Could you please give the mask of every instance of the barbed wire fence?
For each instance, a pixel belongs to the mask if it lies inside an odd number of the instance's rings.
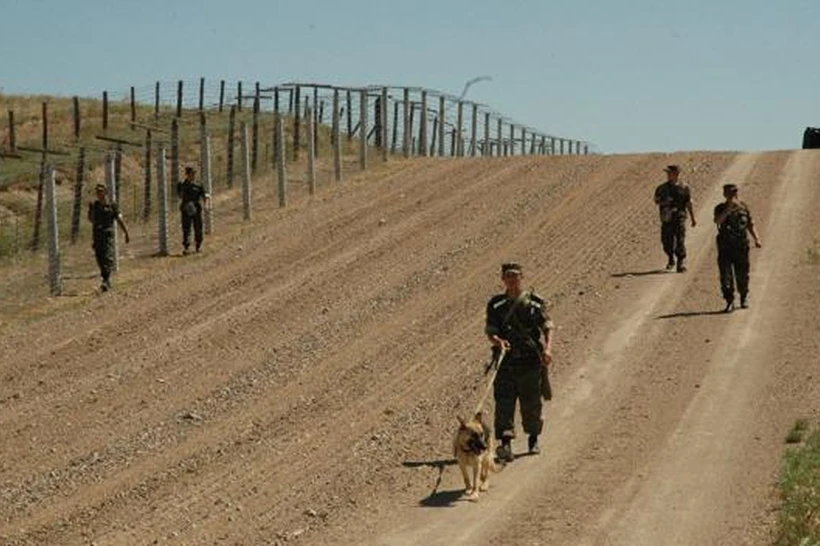
[[[279,207],[287,206],[289,193],[312,195],[318,186],[343,181],[346,173],[365,170],[375,161],[386,161],[393,157],[508,157],[522,155],[578,155],[596,151],[589,142],[549,134],[513,120],[483,104],[432,89],[389,85],[341,86],[312,82],[289,82],[269,85],[199,79],[150,84],[114,94],[104,91],[99,100],[74,98],[58,112],[49,112],[49,103],[43,102],[41,111],[22,116],[9,109],[0,149],[0,185],[22,184],[36,187],[36,203],[0,204],[0,258],[12,259],[25,249],[41,253],[44,216],[56,222],[50,234],[67,233],[70,246],[88,238],[82,229],[82,202],[93,182],[109,181],[126,218],[148,227],[156,217],[156,231],[146,229],[147,251],[164,256],[169,250],[167,218],[183,165],[198,165],[205,184],[215,192],[214,207],[204,222],[209,233],[241,209],[243,221],[251,221],[254,199],[264,199],[275,194]],[[61,280],[49,280],[53,293],[60,293]],[[267,178],[277,180],[274,184],[252,184]],[[44,194],[53,180],[54,195]],[[58,264],[50,264],[49,271],[62,271]],[[167,211],[153,210],[165,203]],[[49,260],[61,259],[58,252]]]

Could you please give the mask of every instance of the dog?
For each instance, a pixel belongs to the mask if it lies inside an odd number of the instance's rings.
[[[495,443],[489,427],[483,423],[482,412],[477,412],[471,420],[467,421],[462,416],[457,416],[460,425],[453,442],[454,454],[459,466],[465,485],[465,495],[471,501],[477,501],[479,497],[479,491],[484,492],[489,489],[489,472],[499,472],[503,467],[496,466],[493,453]],[[468,470],[472,471],[472,481]]]

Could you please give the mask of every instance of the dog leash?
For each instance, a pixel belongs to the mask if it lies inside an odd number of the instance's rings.
[[[495,360],[490,364],[491,372],[489,380],[485,388],[485,390],[473,414],[476,414],[481,411],[493,385],[502,361],[506,353],[506,348],[502,347]]]

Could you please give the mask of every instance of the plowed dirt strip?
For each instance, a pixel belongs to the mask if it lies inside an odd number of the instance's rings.
[[[503,543],[534,543],[531,536],[565,537],[566,524],[582,518],[581,508],[603,518],[585,531],[608,533],[600,496],[626,504],[630,465],[649,465],[636,447],[625,448],[637,435],[618,429],[627,462],[600,456],[603,430],[620,412],[633,419],[641,404],[626,408],[629,392],[653,384],[658,373],[643,357],[655,350],[651,341],[684,327],[683,318],[649,320],[687,302],[690,290],[715,304],[714,275],[701,287],[699,272],[709,272],[710,215],[691,233],[692,263],[689,275],[613,277],[612,273],[640,272],[662,262],[651,194],[663,164],[681,162],[699,203],[711,201],[734,154],[685,153],[672,155],[522,158],[487,161],[392,162],[377,179],[359,178],[290,210],[260,209],[255,227],[220,239],[222,245],[98,301],[13,332],[3,343],[23,358],[0,357],[0,433],[15,440],[0,446],[0,542],[11,544],[272,544],[296,540],[303,544],[417,543],[420,539],[488,542],[510,517],[522,517],[535,535],[504,534]],[[498,264],[510,258],[525,262],[527,281],[550,299],[559,326],[555,378],[562,397],[552,404],[546,457],[522,460],[494,479],[494,490],[478,505],[460,506],[455,468],[446,465],[455,414],[469,411],[482,388],[480,366],[487,353],[481,332],[485,299],[498,289]],[[657,453],[692,397],[665,386],[671,408],[652,407],[646,444]],[[732,175],[765,178],[783,167],[785,153],[743,157]],[[601,496],[563,491],[567,469],[587,479]],[[525,496],[541,508],[536,515],[516,509]],[[549,506],[562,507],[545,528],[542,517]],[[93,327],[78,333],[71,322],[81,316]],[[682,371],[673,380],[690,381]],[[456,510],[417,507],[456,506]]]

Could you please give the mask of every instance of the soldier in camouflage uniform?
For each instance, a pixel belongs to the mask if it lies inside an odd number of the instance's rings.
[[[738,199],[738,187],[732,183],[723,185],[723,193],[725,200],[714,208],[714,220],[718,228],[717,240],[718,254],[718,262],[722,295],[726,302],[725,312],[731,312],[734,307],[734,300],[735,280],[740,298],[740,307],[748,308],[749,261],[749,241],[747,233],[752,235],[756,247],[760,248],[763,244],[755,229],[751,214],[746,204]]]
[[[203,240],[203,206],[210,207],[210,197],[201,184],[197,183],[195,179],[196,171],[191,167],[185,167],[185,179],[177,184],[177,193],[180,200],[180,206],[183,236],[183,254],[189,254],[191,228],[193,227],[196,252],[200,252]]]
[[[514,459],[510,441],[515,438],[514,423],[515,404],[519,402],[523,429],[528,435],[529,452],[535,454],[539,453],[538,437],[543,428],[541,395],[547,399],[551,397],[546,369],[552,361],[551,337],[550,332],[553,326],[546,312],[544,300],[532,292],[523,291],[521,284],[523,275],[521,265],[514,263],[504,263],[502,267],[502,280],[506,288],[505,293],[493,296],[487,304],[485,332],[496,351],[503,346],[507,351],[499,366],[494,385],[495,411],[495,434],[500,443],[497,454],[501,460],[509,462]],[[540,340],[542,333],[545,341]]]
[[[129,233],[116,203],[107,201],[107,187],[99,183],[95,188],[96,194],[96,200],[88,205],[88,220],[93,224],[93,248],[102,279],[101,289],[104,293],[112,287],[110,277],[115,261],[115,247],[114,243],[116,224],[120,226],[124,233],[126,243],[130,242]]]
[[[687,254],[685,245],[686,227],[686,216],[688,211],[692,227],[696,226],[690,190],[689,186],[679,180],[680,167],[676,165],[669,165],[664,170],[667,175],[667,182],[657,186],[654,195],[654,201],[659,207],[661,223],[661,239],[664,251],[668,258],[666,269],[671,271],[675,266],[675,258],[677,258],[677,272],[686,272],[685,258]]]

